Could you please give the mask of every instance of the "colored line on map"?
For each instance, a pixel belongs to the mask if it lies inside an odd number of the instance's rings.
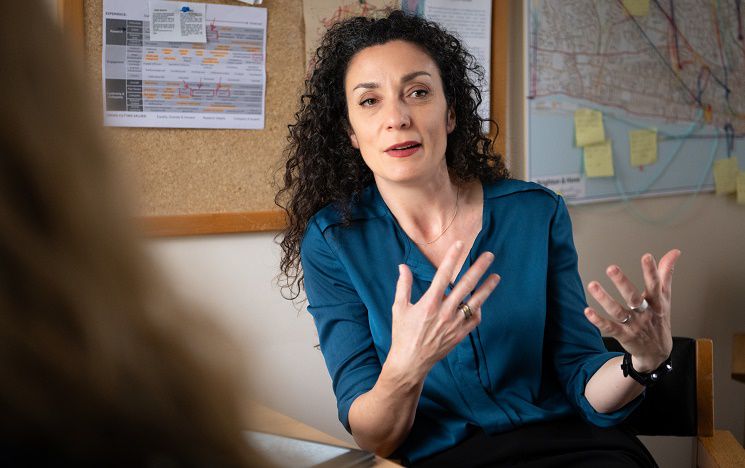
[[[709,79],[711,75],[710,67],[706,66],[702,66],[698,73],[696,85],[696,94],[698,102],[702,102],[702,95],[708,84]]]
[[[697,92],[693,92],[674,69],[659,49],[649,37],[635,18],[626,9],[621,0],[617,0],[642,35],[682,86],[691,96],[698,106],[703,107],[702,94],[706,87],[705,83],[700,87],[697,86]],[[688,41],[678,28],[674,18],[665,11],[657,0],[653,0],[655,4],[669,22],[675,34],[675,46],[676,60],[680,63],[678,44],[679,35],[685,42],[687,47],[693,51],[692,47]],[[729,107],[729,98],[732,90],[728,87],[727,66],[723,62],[723,68],[725,72],[725,80],[720,79],[708,66],[702,64],[702,69],[699,73],[699,78],[704,68],[707,74],[707,83],[710,76],[725,92],[724,97]],[[720,41],[718,41],[720,56],[724,60]]]
[[[678,219],[698,196],[711,170],[718,151],[720,135],[716,135],[713,141],[706,170],[702,174],[696,185],[695,191],[682,203],[667,215],[656,218],[652,218],[641,212],[632,202],[634,198],[644,194],[666,173],[672,163],[677,157],[685,141],[680,141],[668,159],[659,167],[655,176],[648,180],[644,187],[638,190],[628,191],[619,177],[613,177],[617,193],[627,210],[638,219],[646,223],[663,225],[672,223]],[[686,140],[696,137],[695,132],[701,128],[703,114],[699,108],[694,121],[682,135],[675,135],[675,139]],[[605,115],[637,127],[638,125],[613,115],[605,114]]]
[[[685,140],[690,139],[697,139],[701,140],[708,139],[717,139],[721,138],[721,134],[694,133],[694,131],[687,131],[682,134],[672,134],[659,129],[657,131],[659,141]],[[603,114],[604,118],[608,118],[625,124],[633,128],[642,129],[648,128],[648,125],[639,123],[616,115],[604,109]],[[733,126],[732,129],[731,137],[736,140],[736,139],[745,138],[745,133],[735,133]]]
[[[707,139],[714,139],[721,138],[721,135],[713,134],[697,134],[695,135],[686,136],[682,135],[669,135],[660,139],[664,141],[666,140],[687,139],[698,139],[702,140]],[[738,134],[733,134],[733,138],[736,139],[745,138],[745,134],[742,133]]]
[[[675,20],[675,18],[670,15],[663,9],[658,0],[653,0],[653,1],[673,29],[675,36],[676,60],[680,62],[678,51],[678,37],[683,39],[688,49],[695,54],[695,51],[685,36],[680,31]],[[727,80],[722,80],[714,73],[710,71],[713,79],[724,89],[727,100],[731,91],[727,83]],[[643,30],[636,20],[632,16],[632,19],[640,30]],[[645,33],[645,37],[656,50],[656,46],[651,41]],[[721,42],[719,45],[720,53],[720,57],[722,54]],[[702,102],[697,101],[698,105],[702,105]],[[661,52],[659,56],[663,57]],[[725,68],[725,75],[726,73],[726,66]]]
[[[676,58],[676,62],[679,70],[680,69],[684,68],[680,60],[679,45],[679,31],[675,19],[674,0],[669,0],[671,22],[673,26],[674,40],[674,50]],[[656,5],[661,8],[657,0],[654,2],[658,4]]]
[[[679,51],[679,40],[678,40],[680,33],[677,24],[675,20],[674,9],[674,5],[673,0],[669,0],[670,10],[670,15],[665,11],[657,0],[653,0],[653,1],[657,7],[667,19],[671,26],[673,30],[674,38],[674,43],[673,52],[675,55],[675,59],[678,69],[683,69],[683,64],[681,63]]]
[[[641,34],[660,58],[664,65],[669,69],[672,74],[689,94],[699,107],[703,105],[699,97],[688,86],[674,69],[644,30],[636,19],[628,11],[621,0],[617,0],[617,1],[628,15]],[[667,17],[667,14],[660,7],[656,0],[655,3],[663,12]]]
[[[733,153],[734,149],[734,145],[735,133],[732,124],[728,122],[724,127],[725,134],[726,140],[727,153],[727,157],[730,157]]]
[[[716,4],[712,3],[713,14],[716,19],[714,23],[718,50],[724,75],[725,97],[729,107],[729,97],[730,93],[729,84],[728,69],[729,69],[722,43],[720,22],[719,19],[719,12],[720,8]]]
[[[712,169],[719,145],[719,137],[713,142],[706,171],[703,172],[699,180],[693,193],[677,207],[671,211],[668,215],[656,218],[652,218],[639,211],[637,207],[632,203],[632,199],[626,191],[618,177],[614,178],[616,189],[626,208],[631,214],[641,221],[654,225],[666,225],[671,224],[681,217],[692,204],[701,192],[704,183]]]
[[[679,205],[667,214],[660,217],[653,218],[640,211],[633,203],[633,199],[644,194],[664,175],[678,155],[685,141],[680,141],[668,159],[657,169],[657,173],[647,182],[643,188],[631,191],[627,190],[618,176],[613,178],[617,193],[627,211],[642,222],[654,225],[666,225],[677,221],[686,211],[701,192],[706,179],[711,171],[718,151],[721,134],[711,136],[695,134],[703,126],[702,112],[699,108],[692,124],[682,134],[676,135],[667,134],[667,138],[661,140],[686,140],[694,138],[714,138],[712,145],[706,169],[701,175],[692,194]],[[646,128],[641,125],[604,111],[604,116],[617,120],[636,128]],[[582,209],[583,205],[576,205],[576,209]],[[665,133],[657,131],[660,135]]]

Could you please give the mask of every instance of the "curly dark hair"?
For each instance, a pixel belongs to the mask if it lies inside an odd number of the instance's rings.
[[[357,17],[336,23],[326,32],[315,54],[315,64],[306,81],[295,123],[288,125],[289,132],[283,183],[275,198],[275,203],[287,212],[288,226],[280,235],[283,254],[280,265],[280,284],[284,296],[291,300],[297,298],[303,285],[303,278],[300,262],[300,247],[309,219],[325,206],[333,202],[344,222],[348,223],[354,196],[374,181],[372,172],[365,164],[359,150],[352,147],[349,138],[349,127],[344,82],[348,64],[354,55],[365,48],[395,40],[403,40],[421,47],[439,67],[448,108],[454,109],[456,126],[447,138],[446,161],[451,175],[462,181],[479,179],[483,184],[510,177],[500,154],[495,154],[492,140],[482,133],[483,119],[476,113],[482,96],[472,77],[482,82],[484,74],[474,57],[466,50],[458,39],[433,22],[395,10],[386,17],[377,19]]]

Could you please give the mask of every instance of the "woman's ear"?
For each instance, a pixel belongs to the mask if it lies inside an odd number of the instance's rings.
[[[450,107],[447,113],[447,124],[446,122],[447,133],[449,134],[454,130],[456,126],[456,121],[454,108]]]

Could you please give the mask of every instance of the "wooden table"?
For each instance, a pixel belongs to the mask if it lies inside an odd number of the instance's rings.
[[[250,402],[246,410],[249,421],[247,429],[324,443],[352,448],[359,448],[355,446],[334,437],[257,402]],[[389,460],[376,456],[374,466],[390,468],[400,467],[401,466]]]

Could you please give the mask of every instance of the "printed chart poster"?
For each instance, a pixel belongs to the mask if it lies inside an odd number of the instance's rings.
[[[206,5],[206,43],[151,41],[148,0],[104,0],[102,69],[105,124],[111,126],[191,128],[257,129],[264,128],[266,74],[265,63],[267,14],[265,8],[230,6],[211,4]]]

